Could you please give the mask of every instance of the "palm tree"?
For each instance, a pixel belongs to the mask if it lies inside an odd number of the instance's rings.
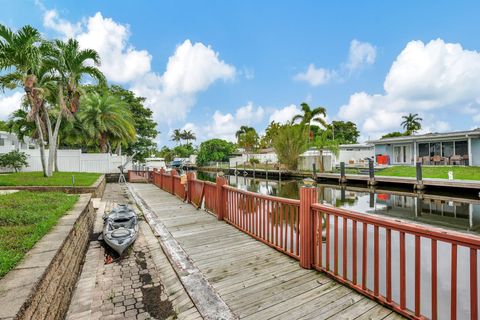
[[[300,120],[300,124],[307,125],[308,129],[308,141],[310,141],[310,127],[312,122],[316,122],[326,128],[327,124],[323,117],[326,117],[326,109],[320,106],[311,110],[310,106],[306,103],[301,103],[301,109],[304,114],[295,115],[292,119],[292,123],[294,123],[298,120]]]
[[[237,144],[240,144],[240,140],[241,136],[245,134],[250,131],[254,131],[256,132],[254,128],[253,127],[245,126],[247,125],[242,125],[239,130],[236,131],[235,136],[237,139]]]
[[[178,144],[183,138],[182,131],[181,133],[180,129],[175,129],[172,134],[171,136],[171,140],[177,143]]]
[[[330,139],[329,137],[331,134],[330,130],[324,130],[315,138],[314,143],[315,146],[319,152],[320,168],[319,166],[320,172],[324,172],[323,153],[324,150],[328,150],[332,152],[334,154],[338,156],[339,150],[339,145],[338,141]]]
[[[100,63],[100,58],[97,52],[91,49],[80,50],[78,41],[74,39],[70,39],[65,42],[57,40],[48,44],[48,55],[46,59],[46,64],[56,76],[57,97],[60,110],[56,118],[55,127],[53,131],[49,119],[46,121],[49,128],[49,138],[50,144],[49,149],[48,174],[51,175],[58,142],[58,136],[63,115],[72,120],[72,115],[78,111],[80,104],[80,99],[81,93],[79,89],[80,82],[83,77],[88,76],[98,81],[102,84],[105,84],[105,77],[97,67]]]
[[[419,130],[421,129],[421,124],[422,118],[418,117],[418,114],[414,114],[410,113],[406,116],[402,116],[402,120],[403,118],[405,120],[401,123],[402,127],[406,130],[407,135],[413,134]]]
[[[100,94],[96,92],[89,93],[82,99],[80,111],[78,113],[78,118],[81,122],[88,136],[94,144],[98,144],[101,152],[106,152],[119,144],[126,144],[135,141],[136,137],[136,133],[132,116],[126,103],[122,101],[117,97],[105,91]]]
[[[190,130],[185,130],[180,134],[182,135],[182,139],[186,141],[187,143],[188,144],[190,140],[196,140],[196,135]]]
[[[46,93],[41,87],[37,85],[37,77],[42,67],[43,59],[45,51],[45,47],[39,31],[28,25],[23,27],[16,32],[14,32],[7,27],[0,24],[0,89],[4,90],[5,88],[12,89],[23,86],[26,94],[26,99],[30,107],[29,119],[34,121],[37,129],[41,160],[44,176],[47,176],[47,169],[45,161],[45,142],[43,132],[43,127],[40,113],[43,112],[45,117],[48,118],[48,113],[44,105]]]

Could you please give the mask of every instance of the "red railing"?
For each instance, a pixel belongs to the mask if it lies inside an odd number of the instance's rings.
[[[422,226],[349,211],[318,204],[312,204],[313,222],[313,268],[325,272],[353,288],[409,317],[437,319],[439,314],[450,314],[450,319],[465,318],[469,313],[471,319],[478,319],[478,277],[477,262],[480,239],[476,237]],[[458,261],[468,262],[468,268],[461,268],[468,276],[459,273]],[[461,300],[457,294],[460,287],[463,289]],[[439,288],[438,283],[439,278],[442,282],[443,288]],[[458,253],[463,250],[461,261]],[[450,288],[444,287],[450,281]],[[459,275],[463,280],[460,286]],[[439,305],[439,297],[442,297]]]
[[[217,187],[215,183],[211,182],[205,181],[204,188],[204,209],[212,213],[216,213],[217,209]]]
[[[299,211],[300,201],[296,200],[263,195],[256,193],[245,191],[229,186],[224,186],[226,203],[226,209],[225,220],[239,229],[261,241],[299,260]]]
[[[174,194],[182,200],[185,200],[186,198],[186,192],[185,187],[181,182],[181,177],[179,176],[173,176],[174,186]]]
[[[190,197],[190,201],[196,208],[200,208],[201,207],[204,196],[204,187],[205,183],[204,182],[200,180],[193,179],[188,181],[188,185]]]
[[[223,178],[217,178],[217,183],[200,181],[189,175],[188,184],[188,200],[199,209],[204,201],[205,209],[253,237],[300,261],[300,265],[305,268],[313,268],[329,275],[354,289],[410,318],[421,319],[428,318],[437,319],[440,314],[450,319],[463,318],[478,319],[479,298],[478,293],[479,280],[478,273],[480,237],[458,233],[346,210],[318,204],[316,188],[300,188],[300,200],[281,198],[240,190],[227,185]],[[155,173],[152,181],[167,191],[180,197],[186,186],[177,183],[173,187],[171,175]],[[174,181],[179,181],[179,177],[174,177]]]

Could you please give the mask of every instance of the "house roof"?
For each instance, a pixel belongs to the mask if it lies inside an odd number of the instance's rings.
[[[368,141],[369,143],[378,144],[383,144],[399,142],[405,142],[421,140],[422,141],[445,139],[465,138],[470,137],[480,137],[480,128],[475,129],[467,131],[458,131],[443,133],[429,133],[425,134],[395,137]]]
[[[339,148],[343,149],[348,148],[360,148],[369,149],[373,148],[373,144],[369,143],[360,143],[358,144],[343,144],[339,145]]]

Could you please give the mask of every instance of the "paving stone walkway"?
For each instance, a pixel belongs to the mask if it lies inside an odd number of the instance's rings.
[[[147,223],[141,219],[140,224],[140,234],[133,246],[120,258],[101,242],[96,240],[102,229],[102,215],[118,203],[128,203],[138,211],[128,197],[124,186],[117,184],[107,184],[104,197],[95,201],[94,206],[98,208],[94,232],[87,253],[81,276],[77,284],[67,317],[72,320],[79,319],[201,319],[200,315],[183,287]],[[111,263],[104,263],[110,256],[114,259]]]

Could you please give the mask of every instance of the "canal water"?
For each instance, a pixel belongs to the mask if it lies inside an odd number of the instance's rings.
[[[378,187],[374,189],[359,185],[338,186],[338,184],[318,183],[317,188],[320,202],[362,213],[381,215],[454,230],[469,233],[480,234],[480,199],[477,194],[429,192],[418,194],[406,189]],[[298,199],[301,180],[270,180],[239,176],[227,176],[229,184],[243,190],[282,197]],[[438,278],[438,319],[450,319],[451,269],[451,245],[438,241],[437,249],[438,255],[437,266]],[[459,246],[457,254],[458,271],[457,276],[457,315],[459,319],[470,318],[470,308],[469,249]],[[429,239],[421,238],[421,314],[431,316],[431,243]],[[414,310],[415,266],[415,237],[407,233],[405,241],[406,265],[406,305],[409,310]],[[399,233],[392,230],[392,297],[395,302],[400,302],[400,274]],[[385,249],[386,243],[386,231],[381,227],[379,231],[380,249],[380,293],[386,295],[385,269],[386,261]],[[339,224],[339,273],[343,274],[342,265],[343,249],[342,236],[345,229],[348,236],[347,242],[351,243],[351,238],[353,225],[351,220],[344,226],[341,218]],[[367,250],[367,288],[373,291],[373,241],[369,240]],[[357,252],[357,280],[361,283],[362,267],[361,256],[362,258],[361,245]],[[215,181],[216,173],[197,172],[197,179]],[[363,238],[363,230],[361,224],[357,224],[358,242]],[[352,279],[352,266],[353,261],[348,261],[347,278]],[[367,228],[367,239],[373,239],[373,225]],[[285,232],[289,235],[291,227],[296,235],[295,226],[287,223]],[[347,244],[347,256],[351,260],[352,254],[351,245]],[[333,241],[330,241],[330,252],[333,252]],[[477,254],[477,265],[480,265],[480,254]],[[333,266],[333,258],[331,254],[329,266]],[[322,265],[326,266],[326,258],[324,254]],[[324,253],[327,245],[322,243]],[[333,219],[329,226],[333,227]],[[332,228],[329,235],[333,234]]]

